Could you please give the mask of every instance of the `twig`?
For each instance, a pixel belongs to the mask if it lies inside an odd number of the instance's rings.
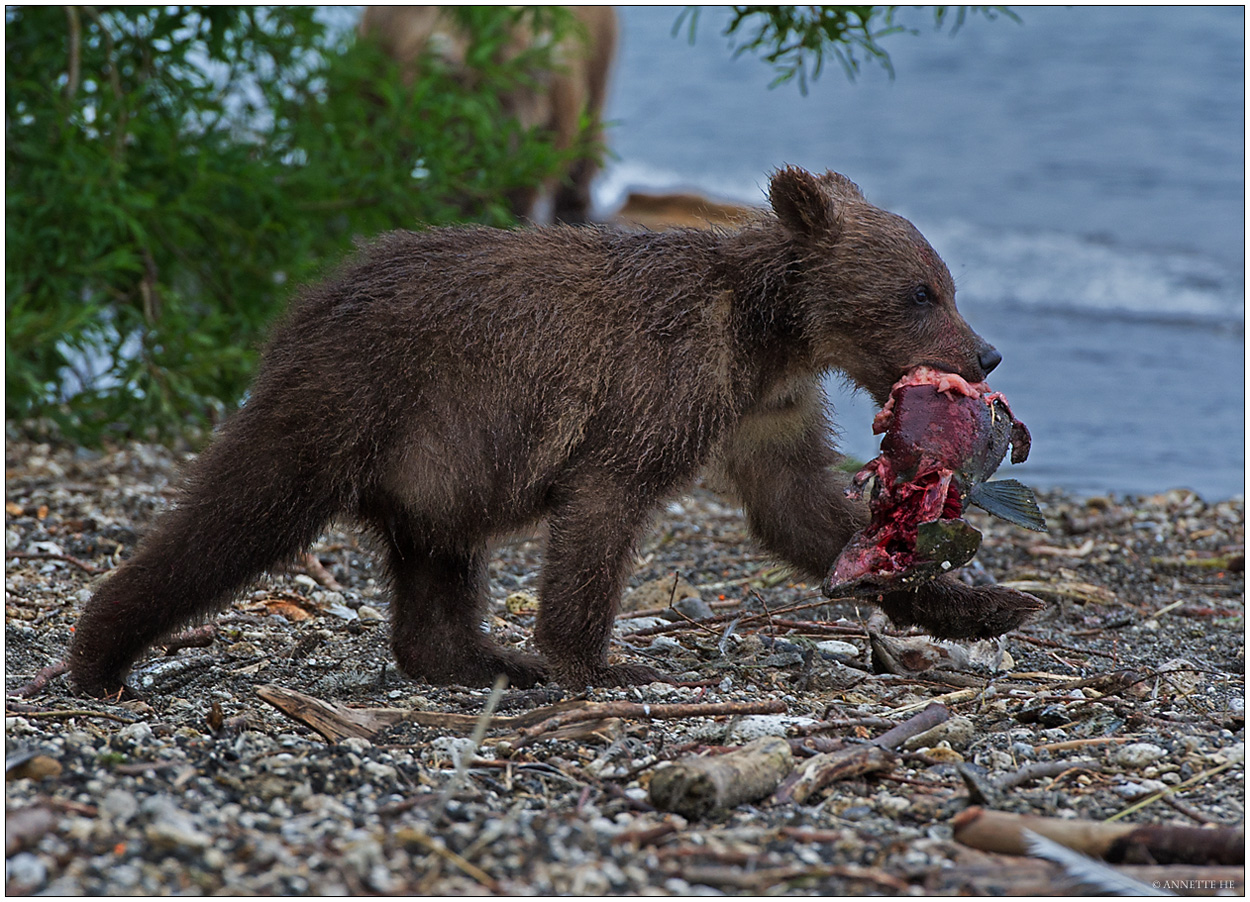
[[[69,563],[92,575],[98,575],[108,571],[68,554],[57,553],[9,551],[4,555],[7,559],[54,560]]]
[[[506,674],[500,674],[496,678],[481,714],[470,738],[471,746],[457,757],[455,773],[444,788],[437,804],[434,819],[435,823],[442,819],[447,804],[463,782],[468,770],[469,764],[475,756],[492,718],[496,707],[508,682]]]
[[[734,611],[695,621],[695,624],[708,625],[721,623],[736,618],[741,618],[741,623],[745,624],[765,620],[770,616],[783,613],[790,613],[829,605],[832,600],[823,599],[815,602],[799,603],[780,607],[768,614],[744,614],[740,611]],[[635,637],[649,636],[687,628],[686,624],[678,622],[649,627],[630,634]],[[837,624],[828,624],[827,628],[831,632],[860,636],[867,636],[867,631],[860,627],[844,626]]]
[[[950,711],[941,703],[934,701],[918,714],[906,721],[893,727],[885,733],[870,742],[874,745],[889,749],[896,749],[909,739],[924,733],[949,719]]]
[[[921,709],[935,703],[952,704],[975,699],[981,690],[968,688],[945,694],[930,700],[917,702],[894,709],[889,713],[893,715],[907,713]]]
[[[16,715],[28,719],[59,719],[75,717],[98,717],[117,721],[128,724],[135,723],[134,719],[128,718],[109,712],[95,711],[83,709],[70,709],[66,710],[19,712],[12,712]],[[6,711],[6,715],[11,712]]]
[[[54,678],[67,672],[69,668],[68,660],[61,660],[40,670],[31,681],[10,693],[9,697],[28,698],[38,693]]]
[[[758,702],[739,702],[704,704],[694,703],[685,704],[653,705],[644,703],[614,702],[598,704],[588,704],[583,707],[557,714],[529,728],[520,730],[518,740],[512,748],[519,748],[541,738],[543,734],[577,721],[613,717],[643,719],[679,719],[691,717],[707,717],[729,715],[762,714],[778,714],[787,711],[785,703],[779,700],[767,700]]]
[[[634,843],[639,846],[650,845],[678,831],[677,825],[667,821],[651,828],[621,832],[612,838],[614,844]]]
[[[1130,806],[1106,819],[1109,823],[1120,819],[1158,800],[1225,771],[1235,766],[1243,765],[1243,761],[1230,760],[1216,767],[1198,774],[1180,783],[1151,794]]]
[[[328,590],[342,592],[343,587],[320,561],[316,553],[310,551],[304,555],[302,563],[309,576],[322,586]]]
[[[876,771],[888,771],[894,767],[896,756],[889,750],[869,743],[845,748],[835,752],[814,756],[806,761],[788,778],[783,782],[775,797],[779,803],[792,802],[801,804],[818,791],[831,783]]]
[[[1216,819],[1212,818],[1175,798],[1171,796],[1163,796],[1162,801],[1183,815],[1203,825],[1231,826]]]
[[[1124,736],[1120,737],[1097,737],[1064,741],[1053,743],[1038,745],[1034,747],[1034,751],[1063,751],[1097,745],[1123,743],[1136,741],[1137,736]]]
[[[851,746],[810,758],[782,783],[776,794],[778,802],[794,801],[801,804],[822,788],[833,782],[874,771],[887,771],[893,768],[896,759],[892,750],[914,736],[920,735],[949,719],[950,711],[941,704],[931,703],[921,712],[903,723],[896,725],[867,744]]]
[[[216,626],[212,624],[203,624],[203,625],[180,632],[171,637],[163,643],[166,655],[171,656],[183,648],[198,648],[210,646],[216,637]]]
[[[1077,759],[1075,760],[1034,762],[1021,768],[1013,774],[1007,776],[996,782],[995,787],[1000,791],[1005,791],[1035,780],[1050,777],[1057,777],[1072,770],[1081,770],[1096,769],[1096,762],[1088,759]]]
[[[1072,652],[1077,654],[1094,655],[1116,660],[1115,654],[1092,648],[1077,648],[1064,645],[1053,640],[1032,636],[1020,631],[1015,631],[1012,636],[1022,641],[1043,647]]]

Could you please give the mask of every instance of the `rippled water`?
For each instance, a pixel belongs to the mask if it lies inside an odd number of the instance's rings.
[[[733,199],[760,203],[769,170],[783,163],[838,169],[857,181],[872,201],[910,217],[948,261],[959,288],[961,311],[1006,358],[991,380],[1034,431],[1033,457],[1012,474],[1041,487],[1145,493],[1185,485],[1215,499],[1245,492],[1244,204],[1244,11],[1240,8],[1084,7],[1019,9],[1022,23],[971,18],[956,35],[933,33],[929,12],[906,12],[921,34],[886,37],[897,77],[869,67],[851,84],[834,66],[803,97],[793,85],[769,90],[770,69],[749,54],[733,59],[720,32],[725,16],[709,9],[702,14],[695,45],[670,34],[677,9],[623,8],[621,51],[608,108],[615,159],[596,187],[600,207],[615,205],[629,188],[696,188]],[[833,389],[845,449],[861,458],[875,455],[870,402]]]

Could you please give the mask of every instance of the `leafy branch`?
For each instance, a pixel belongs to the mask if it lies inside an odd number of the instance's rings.
[[[735,57],[749,51],[758,55],[777,71],[770,88],[797,79],[801,93],[807,94],[808,81],[819,77],[828,53],[835,57],[851,81],[860,73],[861,60],[878,62],[893,78],[893,67],[888,53],[880,43],[885,38],[899,33],[918,34],[918,30],[901,25],[896,20],[897,6],[732,6],[733,16],[723,33],[727,37],[740,37],[734,48]],[[1020,19],[1006,7],[955,7],[939,6],[934,8],[935,27],[940,30],[950,21],[952,35],[962,27],[969,13],[980,14],[992,20],[1001,14],[1015,21]],[[688,38],[693,44],[699,15],[699,7],[687,7],[678,17],[672,33],[678,34],[684,22],[688,22]]]

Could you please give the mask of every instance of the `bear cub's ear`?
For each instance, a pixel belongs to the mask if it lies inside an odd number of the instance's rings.
[[[772,208],[784,226],[797,237],[810,238],[833,234],[837,229],[839,201],[829,182],[797,167],[788,166],[777,171],[771,179],[769,197]]]

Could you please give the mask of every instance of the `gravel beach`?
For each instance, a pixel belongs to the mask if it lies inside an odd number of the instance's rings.
[[[1048,602],[1038,619],[995,643],[940,643],[890,627],[866,605],[823,600],[815,586],[794,582],[751,542],[736,503],[702,485],[670,503],[641,547],[612,653],[675,674],[681,683],[578,693],[552,686],[523,691],[427,686],[398,673],[387,649],[387,591],[368,540],[346,523],[322,536],[303,565],[265,578],[212,623],[143,658],[130,680],[144,700],[110,703],[74,697],[59,669],[79,609],[95,582],[128,556],[170,497],[184,454],[137,443],[101,453],[11,441],[6,444],[6,892],[12,894],[952,894],[1059,893],[1067,886],[1059,864],[975,847],[954,837],[971,809],[1056,819],[1204,828],[1215,839],[1244,824],[1244,503],[1174,490],[1147,497],[1038,496],[1052,531],[1039,535],[972,513],[986,540],[963,578],[1008,583]],[[800,803],[782,793],[691,816],[656,809],[649,782],[670,760],[726,752],[768,734],[787,739],[796,766],[834,754],[862,763],[873,739],[875,763],[814,788]],[[493,558],[491,632],[503,643],[530,647],[542,531],[502,543]],[[1210,861],[1169,861],[1131,856],[1121,872],[1185,893],[1244,895],[1244,870]],[[288,715],[261,695],[325,702],[320,719]],[[894,742],[883,737],[933,704],[933,726]],[[476,746],[471,735],[492,702],[495,717]],[[357,734],[327,741],[324,717]]]

